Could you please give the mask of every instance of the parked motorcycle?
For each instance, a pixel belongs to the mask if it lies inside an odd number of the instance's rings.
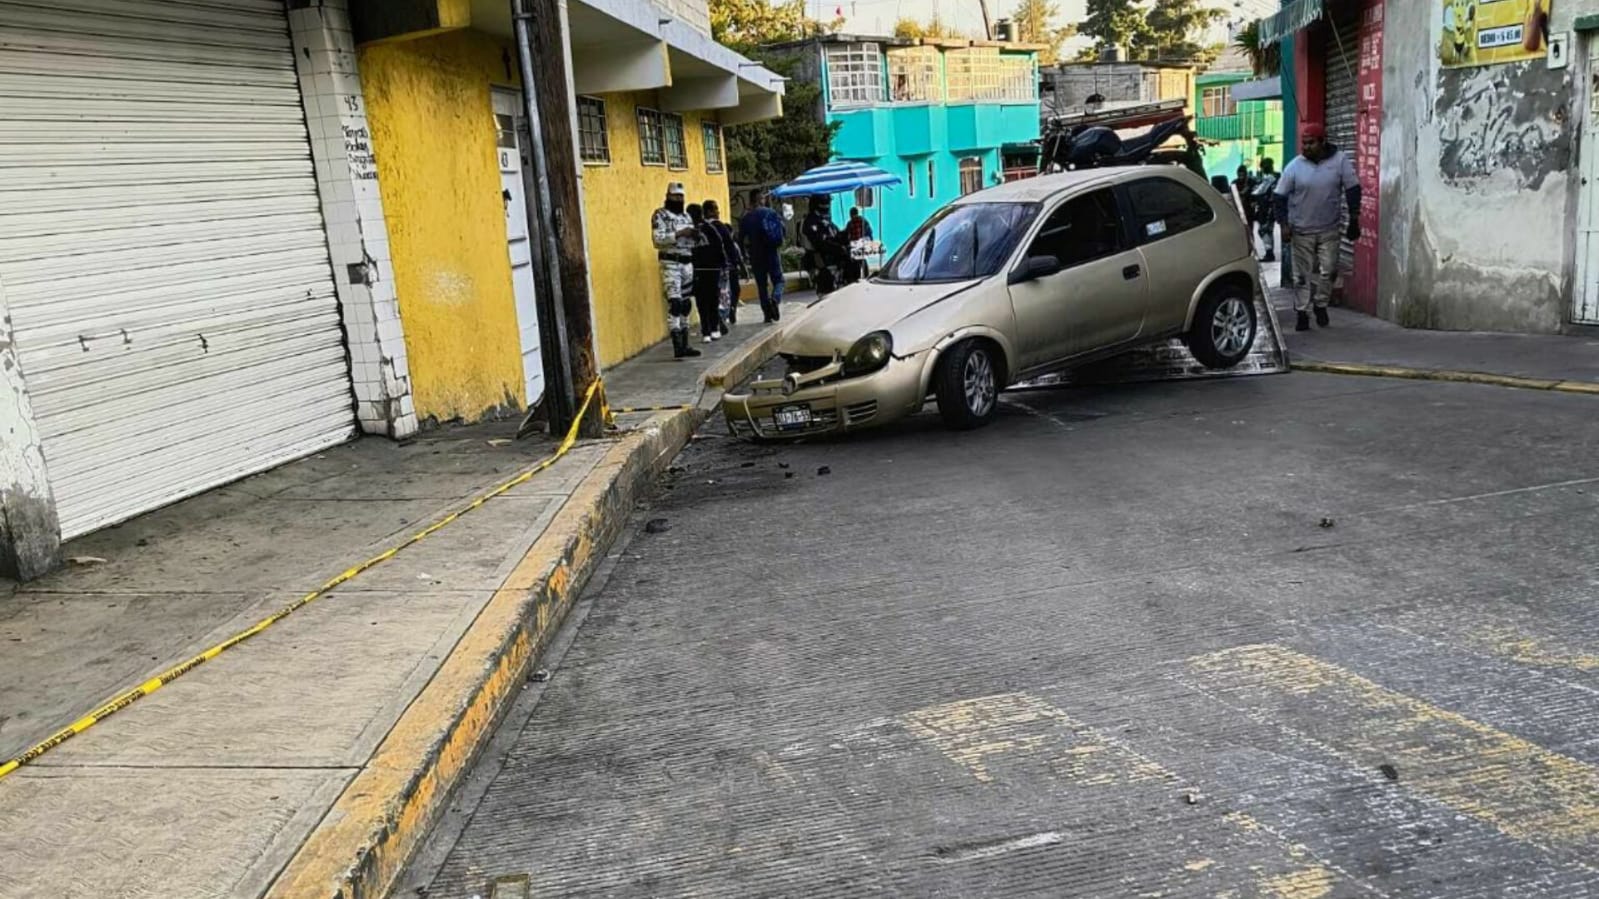
[[[1203,151],[1198,137],[1191,129],[1182,104],[1178,101],[1104,112],[1058,117],[1050,120],[1041,139],[1040,172],[1134,165],[1169,164],[1182,165],[1204,178]],[[1117,131],[1147,126],[1149,131],[1131,138],[1123,138]],[[1179,137],[1184,141],[1182,147],[1166,147],[1169,142]]]

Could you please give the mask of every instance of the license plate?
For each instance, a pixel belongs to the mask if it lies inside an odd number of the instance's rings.
[[[809,405],[791,405],[777,408],[774,412],[774,422],[777,428],[784,429],[804,428],[810,426],[812,422],[812,413]]]

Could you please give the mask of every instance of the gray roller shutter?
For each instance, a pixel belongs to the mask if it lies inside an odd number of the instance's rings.
[[[1360,11],[1356,3],[1338,3],[1328,5],[1327,13],[1329,17],[1324,57],[1325,117],[1329,139],[1355,162],[1357,131]],[[1354,268],[1354,242],[1344,239],[1341,250],[1339,270],[1346,279]]]
[[[306,126],[282,0],[0,0],[0,289],[5,291],[65,537],[72,537],[344,440],[354,432],[351,389]]]

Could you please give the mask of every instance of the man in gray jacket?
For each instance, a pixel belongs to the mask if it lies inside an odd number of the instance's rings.
[[[1309,331],[1309,317],[1313,310],[1318,326],[1329,326],[1328,308],[1342,239],[1359,240],[1361,189],[1351,158],[1327,140],[1324,126],[1310,122],[1301,127],[1301,154],[1286,166],[1275,189],[1275,209],[1284,239],[1291,243],[1294,274],[1305,279],[1306,288],[1296,292],[1296,331]],[[1340,234],[1345,202],[1350,213],[1347,227]]]

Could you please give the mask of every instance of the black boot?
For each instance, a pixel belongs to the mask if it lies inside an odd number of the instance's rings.
[[[1310,330],[1310,323],[1308,313],[1301,311],[1297,313],[1295,331],[1302,332]]]
[[[690,345],[688,333],[686,330],[672,330],[671,335],[675,358],[698,357],[702,355],[700,351]]]
[[[1330,323],[1329,315],[1326,307],[1316,307],[1314,311],[1316,323],[1321,327],[1328,327]]]

